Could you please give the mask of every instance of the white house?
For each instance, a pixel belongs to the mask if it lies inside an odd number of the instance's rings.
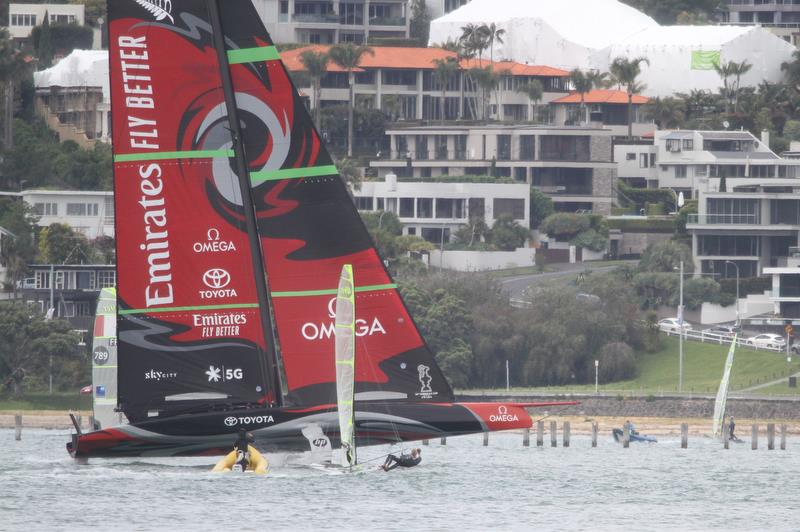
[[[46,227],[54,223],[65,224],[82,233],[89,239],[93,239],[99,236],[114,236],[114,209],[113,192],[109,191],[35,190],[21,191],[22,199],[32,207],[34,211],[39,217],[38,226]]]
[[[42,24],[47,13],[51,24],[62,24],[75,23],[79,25],[84,25],[84,17],[85,5],[70,3],[63,4],[35,3],[10,3],[9,8],[9,25],[8,29],[11,37],[15,39],[28,39],[34,27]]]

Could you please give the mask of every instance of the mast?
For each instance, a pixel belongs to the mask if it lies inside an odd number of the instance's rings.
[[[250,186],[250,182],[245,153],[241,140],[242,136],[231,75],[229,70],[218,0],[207,0],[208,10],[212,27],[213,41],[219,63],[229,127],[232,135],[235,167],[243,202],[243,210],[251,253],[251,259],[254,269],[256,290],[258,295],[261,323],[265,337],[266,359],[260,361],[261,370],[273,393],[275,405],[280,406],[283,398],[278,373],[276,346],[276,335],[270,316],[271,309],[266,280],[266,271],[257,230],[255,213]]]

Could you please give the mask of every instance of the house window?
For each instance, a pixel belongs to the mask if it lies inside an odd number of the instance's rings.
[[[50,24],[71,24],[76,22],[75,15],[51,14],[50,17]]]
[[[417,198],[417,218],[433,218],[433,198]]]
[[[35,274],[35,289],[46,289],[50,288],[50,271],[37,271]]]
[[[385,202],[384,198],[380,197],[382,198],[376,198],[377,202],[377,205],[376,210],[381,211],[385,210]]]
[[[363,4],[347,3],[341,3],[339,7],[340,23],[348,25],[363,25],[363,12],[364,6]]]
[[[639,167],[642,168],[648,168],[649,160],[648,158],[648,154],[644,153],[640,154],[639,155]]]
[[[708,172],[707,166],[705,165],[695,165],[695,176],[699,177],[703,177],[707,176]]]
[[[667,151],[672,152],[681,152],[681,139],[667,139],[666,143],[666,147]]]
[[[77,289],[87,290],[91,290],[95,289],[95,273],[92,271],[79,271],[75,273],[75,281]]]
[[[505,198],[495,198],[493,201],[494,216],[495,220],[504,214],[511,214],[514,219],[521,220],[525,217],[524,209],[525,203],[523,199]]]
[[[116,273],[113,269],[109,271],[96,271],[97,283],[97,288],[114,287],[116,284]]]
[[[497,160],[511,160],[511,135],[497,135]]]
[[[414,217],[415,213],[414,206],[414,198],[400,198],[399,207],[399,216],[409,218]]]
[[[35,14],[11,14],[11,26],[36,26],[36,22],[37,18]]]
[[[67,216],[85,216],[87,211],[87,204],[83,203],[67,203]]]
[[[691,139],[683,139],[682,143],[682,147],[684,151],[692,151],[693,149],[693,140]]]
[[[362,197],[358,196],[354,198],[357,210],[365,211],[369,211],[373,210],[373,197]]]
[[[90,302],[86,301],[77,301],[74,303],[75,311],[75,315],[83,317],[84,316],[92,316]]]
[[[636,154],[634,153],[629,153],[626,153],[626,160],[631,161],[636,159]]]
[[[534,135],[522,135],[519,137],[520,143],[520,152],[519,159],[525,161],[530,161],[534,160],[535,156],[535,139]]]
[[[58,216],[58,203],[53,203],[47,202],[45,203],[34,203],[33,209],[34,213],[41,216]]]
[[[469,198],[468,203],[468,210],[470,219],[483,219],[485,215],[485,198]]]
[[[687,175],[686,166],[680,166],[676,165],[675,167],[674,165],[674,177],[677,178],[685,178]]]

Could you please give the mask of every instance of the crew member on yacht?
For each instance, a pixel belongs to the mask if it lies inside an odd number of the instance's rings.
[[[421,461],[421,449],[415,448],[408,454],[403,453],[398,457],[392,454],[388,455],[385,462],[381,468],[385,471],[389,471],[399,466],[407,468],[417,466]]]

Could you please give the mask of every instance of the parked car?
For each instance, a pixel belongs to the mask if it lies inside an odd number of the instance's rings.
[[[759,348],[784,348],[786,344],[785,338],[780,335],[769,333],[764,333],[746,339],[744,343]]]
[[[680,322],[678,318],[666,318],[659,320],[658,325],[661,330],[667,332],[678,332],[681,330],[681,326]],[[684,333],[692,329],[691,323],[684,321],[682,325],[683,331]]]
[[[703,330],[702,333],[706,335],[714,335],[719,336],[725,338],[732,338],[737,332],[741,332],[739,328],[735,326],[722,325],[718,325]]]

